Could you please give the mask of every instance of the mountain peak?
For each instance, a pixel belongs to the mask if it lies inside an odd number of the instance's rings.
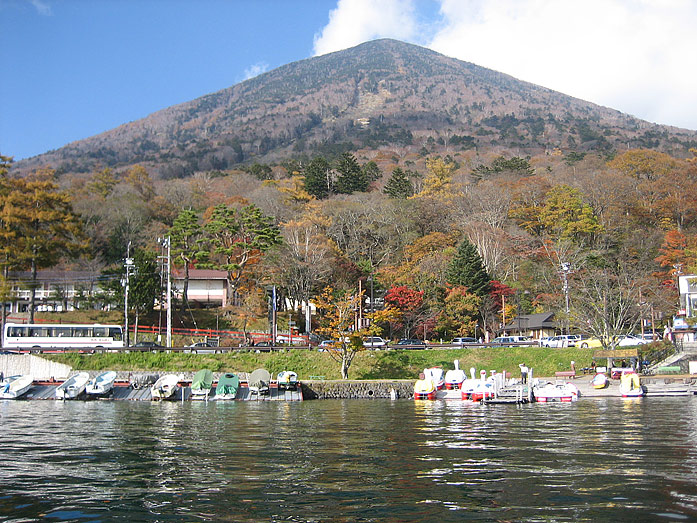
[[[340,146],[344,149],[371,149],[386,146],[422,153],[439,153],[443,149],[493,148],[514,150],[519,154],[536,154],[557,149],[569,151],[599,150],[609,152],[617,148],[636,147],[658,148],[677,156],[685,155],[690,147],[697,147],[697,132],[652,124],[608,108],[598,106],[422,47],[391,39],[380,39],[363,43],[355,47],[291,63],[220,91],[156,112],[142,119],[16,164],[19,170],[50,164],[63,172],[91,171],[98,166],[125,167],[139,162],[163,177],[182,177],[197,171],[228,169],[243,163],[276,161],[296,155],[311,156]]]

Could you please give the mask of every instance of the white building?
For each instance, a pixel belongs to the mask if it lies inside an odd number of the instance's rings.
[[[687,318],[697,316],[697,275],[682,275],[678,277],[678,285],[680,297],[680,315],[684,314]]]
[[[61,271],[41,270],[37,272],[35,299],[36,311],[54,311],[58,312],[75,310],[76,308],[85,308],[89,302],[90,307],[102,308],[105,304],[99,303],[98,296],[103,290],[100,286],[101,274],[90,271]],[[13,300],[5,304],[9,314],[27,312],[29,306],[31,294],[31,273],[27,271],[11,272],[9,278]],[[84,306],[80,307],[79,302],[84,302]]]
[[[218,270],[190,269],[187,296],[189,303],[191,307],[224,307],[229,304],[232,298],[229,294],[228,289],[227,272]],[[181,301],[184,285],[184,271],[179,269],[173,269],[173,280],[174,296]]]

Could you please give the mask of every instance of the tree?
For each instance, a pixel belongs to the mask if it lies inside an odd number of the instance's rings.
[[[378,180],[382,177],[382,173],[379,168],[377,164],[373,161],[369,161],[363,165],[362,170],[369,184]]]
[[[284,285],[288,292],[289,296],[298,302],[305,302],[308,307],[313,290],[326,280],[331,270],[329,262],[332,251],[329,239],[321,232],[322,226],[326,225],[325,219],[316,215],[309,214],[299,220],[292,220],[284,224],[282,232],[284,240],[284,247],[280,249],[274,265],[279,268]]]
[[[363,192],[367,191],[369,184],[367,173],[361,168],[353,154],[346,152],[339,157],[336,167],[338,173],[337,184],[337,192],[344,194],[351,194],[355,192]]]
[[[406,199],[410,197],[414,194],[414,189],[411,182],[405,172],[400,168],[398,167],[394,169],[390,178],[385,185],[383,192],[392,198],[401,199]]]
[[[135,165],[128,170],[124,178],[124,182],[125,182],[133,187],[137,193],[146,202],[151,200],[155,196],[155,192],[152,180],[146,169],[140,165]]]
[[[260,164],[256,162],[244,170],[259,180],[273,180],[273,172],[270,166],[265,164]]]
[[[481,297],[489,292],[491,278],[484,267],[482,260],[473,244],[465,238],[460,244],[456,254],[447,270],[446,277],[449,284],[456,286],[464,286],[472,293]]]
[[[482,328],[488,342],[489,333],[497,331],[502,319],[501,315],[506,305],[510,305],[510,301],[506,304],[506,298],[516,294],[514,289],[496,280],[492,280],[490,283],[491,290],[487,295],[483,296],[480,305],[480,315],[483,323]],[[513,316],[505,316],[509,318]]]
[[[136,313],[136,318],[140,315],[151,313],[153,311],[155,300],[160,296],[161,288],[161,280],[157,260],[157,256],[154,252],[141,249],[137,249],[134,254],[134,272],[130,279],[129,286],[129,305]]]
[[[16,236],[17,232],[7,221],[7,204],[0,206],[0,263],[2,270],[0,273],[0,303],[2,303],[2,309],[0,329],[0,341],[4,331],[6,316],[5,302],[12,300],[12,289],[7,279],[8,275],[10,250],[14,244],[14,240]],[[12,187],[11,181],[7,179],[6,175],[13,161],[11,157],[0,155],[0,201],[7,202],[7,197],[11,191]]]
[[[519,203],[511,211],[511,216],[515,218],[519,225],[533,234],[540,236],[545,234],[559,240],[572,240],[579,244],[591,241],[604,230],[590,205],[584,203],[580,190],[564,185],[558,185],[545,192],[543,204],[536,200]]]
[[[266,252],[273,247],[281,243],[281,238],[278,228],[270,217],[265,216],[258,207],[251,205],[240,208],[234,208],[221,204],[214,207],[209,218],[204,226],[204,238],[203,242],[208,248],[207,254],[200,257],[204,260],[201,266],[226,271],[231,295],[235,292],[242,278],[249,266],[258,263]]]
[[[84,235],[82,222],[72,209],[71,200],[67,193],[60,191],[54,180],[55,170],[40,170],[25,178],[10,180],[11,188],[5,199],[5,209],[8,213],[3,217],[5,227],[17,234],[12,245],[5,245],[8,262],[13,266],[29,268],[31,272],[30,315],[30,324],[34,319],[37,269],[55,266],[64,255],[76,255],[86,250],[87,241]]]
[[[689,259],[688,240],[687,236],[678,230],[669,230],[665,234],[663,243],[659,249],[659,256],[654,260],[667,270],[660,275],[664,277],[663,282],[670,285],[676,285],[677,281],[677,276],[690,265]]]
[[[322,314],[321,325],[317,331],[336,341],[333,345],[327,347],[329,353],[332,358],[341,364],[341,373],[342,379],[349,379],[349,370],[355,355],[364,350],[361,333],[354,331],[355,323],[355,313],[363,298],[363,294],[337,293],[330,287],[326,287],[317,299],[316,305]]]
[[[570,318],[570,323],[583,332],[589,332],[600,339],[604,347],[614,348],[618,336],[632,331],[638,326],[640,319],[641,288],[640,281],[629,272],[628,268],[617,262],[607,262],[602,259],[596,259],[583,270],[576,273],[571,287],[574,297]]]
[[[113,192],[115,186],[117,185],[118,181],[112,169],[107,167],[93,175],[91,182],[87,184],[88,190],[104,199],[110,196]]]
[[[590,205],[583,203],[582,194],[579,190],[563,185],[553,187],[547,194],[545,203],[539,214],[539,221],[542,227],[560,239],[573,239],[578,243],[591,239],[601,232],[602,228]]]
[[[444,337],[451,337],[460,334],[472,334],[479,317],[479,309],[481,302],[481,297],[469,291],[467,287],[463,286],[455,286],[448,289],[445,297],[444,306],[438,317],[436,330]]]
[[[608,166],[619,171],[623,174],[641,180],[656,180],[661,176],[677,168],[679,162],[666,154],[658,151],[643,149],[632,149],[616,156],[615,158],[608,162]]]
[[[404,337],[409,338],[416,322],[425,317],[424,300],[424,291],[416,291],[404,286],[397,286],[389,289],[385,297],[385,302],[395,308],[400,312],[399,319],[403,323]]]
[[[335,192],[335,184],[333,174],[329,164],[323,157],[317,157],[312,159],[304,170],[305,190],[318,199],[322,199],[326,198]]]
[[[176,217],[170,230],[171,250],[171,255],[174,259],[174,263],[184,266],[184,278],[182,298],[182,310],[188,307],[188,298],[189,268],[200,256],[200,248],[199,241],[203,233],[203,229],[199,222],[199,217],[195,212],[189,209],[183,209]]]
[[[452,184],[452,174],[455,170],[456,166],[454,162],[445,160],[439,157],[426,160],[428,174],[424,180],[423,184],[423,188],[415,197],[451,196],[450,192]]]

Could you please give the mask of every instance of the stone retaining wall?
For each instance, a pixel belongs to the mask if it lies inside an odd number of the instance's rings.
[[[62,380],[67,378],[72,370],[70,366],[44,359],[40,357],[28,354],[4,354],[0,356],[0,371],[6,376],[25,374],[29,374],[36,380]]]
[[[327,381],[323,380],[302,381],[303,400],[313,399],[372,399],[379,398],[390,399],[392,389],[400,400],[413,398],[414,380],[374,380],[370,381],[360,380],[333,380]]]

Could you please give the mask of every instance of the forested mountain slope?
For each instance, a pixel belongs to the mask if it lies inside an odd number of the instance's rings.
[[[14,168],[20,172],[48,163],[61,173],[87,172],[98,166],[125,167],[139,163],[163,178],[185,177],[197,171],[224,170],[251,163],[276,161],[294,156],[330,154],[340,151],[389,147],[403,154],[426,149],[430,152],[497,149],[513,151],[517,156],[534,155],[559,149],[563,151],[610,151],[631,148],[656,148],[678,157],[685,157],[689,148],[697,146],[697,132],[653,124],[608,108],[602,107],[466,62],[450,58],[424,48],[393,40],[377,40],[346,50],[291,63],[231,87],[154,113],[150,116],[16,164]]]

